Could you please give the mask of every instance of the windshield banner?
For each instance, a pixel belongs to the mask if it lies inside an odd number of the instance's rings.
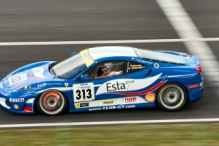
[[[88,50],[86,49],[81,51],[80,52],[80,53],[87,67],[91,66],[90,65],[94,63],[94,61],[90,55],[89,54]]]

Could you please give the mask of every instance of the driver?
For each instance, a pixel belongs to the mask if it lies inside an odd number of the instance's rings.
[[[102,66],[101,71],[104,72],[97,76],[98,78],[101,77],[106,77],[117,76],[122,74],[122,71],[114,71],[113,68],[113,64],[111,63],[105,63],[103,67]]]

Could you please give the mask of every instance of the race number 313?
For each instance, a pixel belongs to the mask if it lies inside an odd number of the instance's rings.
[[[74,102],[88,101],[95,100],[94,89],[94,84],[92,83],[84,83],[82,84],[77,84],[73,85],[73,88]]]

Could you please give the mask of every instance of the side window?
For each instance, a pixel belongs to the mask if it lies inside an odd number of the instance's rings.
[[[146,68],[146,65],[144,65],[140,63],[132,62],[128,62],[127,67],[128,65],[127,69],[127,73],[132,73],[140,71]]]
[[[125,64],[124,66],[125,62],[123,61],[108,61],[106,62],[100,63],[95,66],[87,72],[84,74],[87,74],[90,80],[91,79],[96,79],[107,78],[116,76],[120,76],[120,75],[124,74],[124,70]]]

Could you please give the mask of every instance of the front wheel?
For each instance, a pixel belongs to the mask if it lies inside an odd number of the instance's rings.
[[[180,84],[176,83],[169,83],[160,88],[159,92],[158,90],[157,102],[160,107],[161,108],[166,111],[177,111],[181,109],[185,104],[187,100],[188,97],[186,89]]]
[[[67,106],[67,101],[65,97],[66,96],[62,96],[64,95],[58,91],[54,90],[49,90],[45,92],[38,98],[37,102],[37,106],[40,112],[47,115],[53,115],[51,116],[58,115],[64,112]]]

